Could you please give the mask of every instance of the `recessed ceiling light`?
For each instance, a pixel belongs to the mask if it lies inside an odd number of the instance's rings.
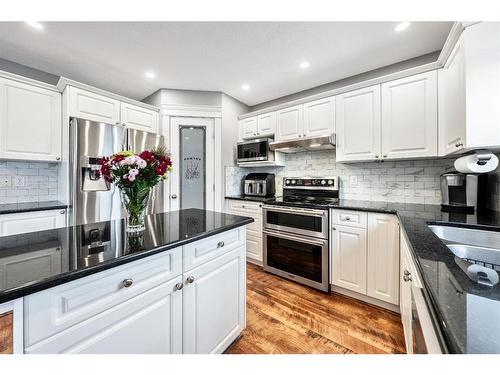
[[[300,68],[304,69],[309,67],[310,65],[311,64],[307,61],[304,61],[300,63],[299,66]]]
[[[410,22],[402,22],[397,25],[396,26],[394,29],[396,32],[400,32],[406,29],[410,26]]]
[[[250,87],[248,84],[244,84],[241,86],[242,90],[248,91]]]
[[[155,78],[155,74],[151,72],[146,72],[145,75],[148,79],[153,79]]]
[[[44,27],[43,26],[41,23],[34,21],[25,21],[26,24],[35,29],[39,30],[43,30]]]

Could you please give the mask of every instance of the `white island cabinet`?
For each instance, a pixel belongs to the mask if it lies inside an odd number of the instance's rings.
[[[198,353],[222,353],[239,335],[245,326],[245,227],[242,226],[178,247],[47,289],[24,297],[24,352],[36,354],[71,353],[108,353],[113,354],[132,353],[136,354],[157,353],[163,354]]]

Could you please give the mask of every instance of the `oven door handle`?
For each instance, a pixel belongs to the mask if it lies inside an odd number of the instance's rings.
[[[323,246],[325,245],[326,241],[327,240],[321,239],[317,239],[317,240],[305,238],[303,237],[298,237],[291,235],[285,234],[281,232],[277,232],[264,229],[263,234],[274,236],[280,238],[296,241],[302,242],[314,245]]]
[[[325,216],[327,211],[298,208],[288,208],[280,207],[272,205],[263,205],[263,209],[270,211],[300,215],[314,216],[321,217]]]

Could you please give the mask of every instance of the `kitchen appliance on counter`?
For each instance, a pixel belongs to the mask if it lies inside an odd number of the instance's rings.
[[[107,183],[100,174],[98,161],[100,157],[110,155],[123,150],[129,150],[136,152],[154,148],[164,144],[164,137],[157,134],[127,128],[121,125],[109,124],[71,117],[69,127],[70,131],[69,154],[70,199],[71,205],[69,211],[71,224],[75,225],[101,222],[124,217],[118,189],[114,185]],[[147,213],[161,212],[163,205],[163,183],[160,183],[153,191]]]
[[[275,158],[275,153],[269,149],[269,144],[273,140],[269,138],[262,138],[260,139],[255,139],[241,142],[237,143],[237,164],[242,164],[256,162],[273,162]]]
[[[275,195],[275,175],[268,173],[250,173],[245,177],[244,182],[244,196],[270,197]]]
[[[329,273],[329,205],[338,202],[339,192],[337,177],[327,177],[325,178],[284,178],[283,196],[266,203],[263,207],[264,270],[269,272],[323,291],[329,291],[328,277]]]

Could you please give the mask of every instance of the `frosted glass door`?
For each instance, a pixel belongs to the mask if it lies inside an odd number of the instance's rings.
[[[206,127],[196,127],[182,126],[179,128],[180,162],[180,209],[195,208],[206,209]]]

